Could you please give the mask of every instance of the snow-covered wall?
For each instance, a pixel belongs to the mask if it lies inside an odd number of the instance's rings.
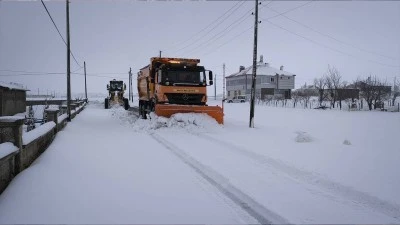
[[[8,184],[12,179],[15,173],[15,156],[18,150],[18,149],[13,143],[7,142],[5,143],[1,143],[0,146],[0,178],[1,176],[0,183],[0,193],[6,188]]]
[[[53,140],[57,132],[64,128],[67,122],[67,116],[64,114],[58,117],[58,124],[52,121],[48,122],[29,132],[20,132],[20,136],[22,140],[22,148],[20,149],[14,145],[16,143],[0,143],[0,194],[2,193],[14,177],[20,172],[31,165],[47,148]],[[17,119],[22,119],[18,117],[12,117],[2,117],[4,122],[11,122]],[[84,109],[84,103],[75,110],[72,118],[73,118]]]

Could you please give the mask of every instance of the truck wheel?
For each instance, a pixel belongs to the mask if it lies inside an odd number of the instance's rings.
[[[107,98],[105,98],[105,109],[108,109],[109,105],[109,99]]]
[[[143,114],[142,117],[143,119],[147,119],[147,106],[148,106],[147,102],[144,102],[142,105],[142,110]]]
[[[229,99],[228,103],[232,103],[234,101],[230,100]]]
[[[130,106],[129,107],[129,102],[127,98],[125,98],[123,99],[124,103],[124,106],[125,110],[128,110]]]
[[[139,101],[139,114],[140,118],[145,119],[146,119],[146,114],[144,105],[143,101]]]

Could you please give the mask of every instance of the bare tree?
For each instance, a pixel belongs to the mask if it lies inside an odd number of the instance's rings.
[[[304,108],[307,108],[308,106],[309,103],[310,105],[310,100],[313,95],[314,95],[313,90],[310,89],[305,86],[297,90],[298,91],[299,99],[299,100],[303,101]]]
[[[340,109],[342,108],[342,104],[343,97],[340,91],[338,90],[344,88],[345,84],[342,80],[342,78],[339,71],[333,66],[328,65],[328,69],[325,76],[325,81],[329,94],[329,98],[331,102],[331,107],[335,108],[335,104],[338,100]]]
[[[325,90],[326,86],[326,80],[323,76],[322,78],[318,78],[314,79],[314,86],[318,92],[318,98],[319,106],[322,106],[323,101],[327,98],[327,91]]]
[[[293,107],[295,108],[297,103],[301,100],[301,95],[299,90],[294,90],[296,91],[293,91],[291,96],[292,98],[293,103]]]
[[[270,105],[270,104],[273,99],[273,95],[267,95],[264,97],[264,101],[266,105]]]
[[[386,82],[383,82],[379,80],[376,76],[369,76],[368,78],[364,79],[358,79],[355,84],[360,90],[361,92],[361,96],[367,103],[370,111],[374,106],[374,109],[378,108],[381,104],[383,100],[388,99],[388,95],[389,96],[391,91],[389,86],[387,86]]]
[[[395,79],[393,89],[392,103],[393,107],[395,105],[395,101],[398,96],[400,96],[400,81],[396,81]]]

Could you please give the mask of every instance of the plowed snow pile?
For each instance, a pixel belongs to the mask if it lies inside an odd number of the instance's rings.
[[[136,113],[127,111],[121,107],[116,108],[112,108],[110,111],[112,116],[120,121],[123,125],[132,127],[135,131],[144,132],[150,132],[154,130],[161,129],[172,129],[185,130],[189,132],[203,132],[221,128],[221,126],[212,118],[206,114],[194,113],[179,113],[175,114],[169,118],[160,117],[153,113],[151,113],[148,119],[141,119],[137,117]]]

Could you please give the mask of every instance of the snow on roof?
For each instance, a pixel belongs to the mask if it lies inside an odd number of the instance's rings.
[[[271,75],[275,76],[276,74],[290,76],[294,76],[295,74],[282,70],[277,69],[273,67],[270,67],[268,63],[262,63],[258,62],[256,71],[257,75]],[[248,74],[246,75],[251,75],[253,66],[250,66],[239,72],[232,74],[226,77],[233,77]]]
[[[14,83],[8,83],[1,81],[0,82],[0,87],[8,88],[9,89],[14,90],[18,90],[29,91],[28,89],[24,88],[22,84]]]

